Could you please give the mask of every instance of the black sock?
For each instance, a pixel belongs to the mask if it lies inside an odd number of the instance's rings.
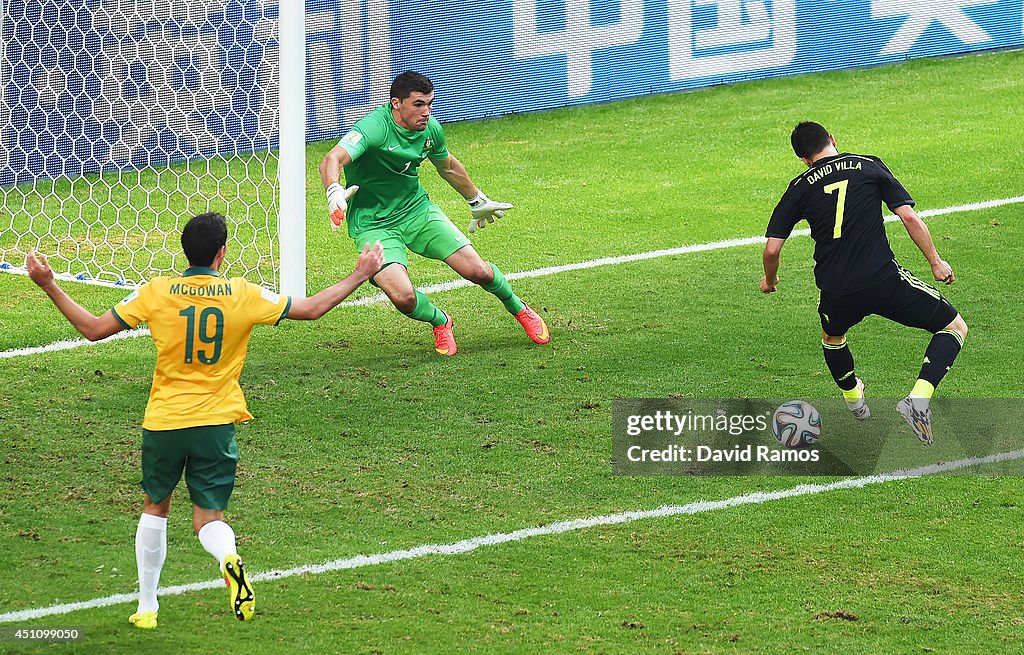
[[[936,387],[949,370],[961,349],[963,341],[959,333],[949,330],[943,330],[935,333],[926,350],[924,362],[918,377]]]
[[[856,377],[854,373],[854,359],[845,339],[841,344],[829,344],[822,341],[824,359],[836,383],[841,390],[850,391],[856,387]]]

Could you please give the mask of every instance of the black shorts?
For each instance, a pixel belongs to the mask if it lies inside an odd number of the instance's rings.
[[[821,292],[818,310],[823,331],[830,336],[842,336],[852,327],[869,315],[875,314],[909,327],[919,328],[934,333],[944,329],[959,313],[934,287],[920,280],[909,271],[901,267],[898,273],[862,290],[841,295],[830,296],[826,292]]]

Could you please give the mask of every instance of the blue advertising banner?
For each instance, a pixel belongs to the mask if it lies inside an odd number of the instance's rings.
[[[370,109],[386,101],[392,76],[406,69],[418,70],[432,78],[437,89],[436,116],[444,122],[591,103],[760,78],[876,65],[908,59],[1024,45],[1024,1],[1015,0],[479,0],[456,5],[438,0],[307,0],[308,139],[337,138]],[[112,168],[134,168],[194,158],[276,147],[276,0],[85,0],[7,0],[3,1],[0,124],[0,184],[74,175]]]
[[[333,44],[329,56],[311,58],[309,133],[311,139],[336,137],[369,108],[385,101],[391,76],[409,68],[428,74],[437,86],[436,116],[443,122],[613,100],[653,93],[686,90],[744,80],[875,65],[915,58],[1024,45],[1024,4],[1019,0],[852,0],[841,2],[806,0],[483,0],[462,5],[457,12],[442,2],[388,3],[381,0],[357,0],[340,4],[315,1],[306,5],[321,16],[310,31],[310,40]],[[362,15],[359,25],[342,30],[345,16]]]

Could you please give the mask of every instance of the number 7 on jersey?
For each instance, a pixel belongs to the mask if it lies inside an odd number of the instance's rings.
[[[849,180],[842,180],[837,182],[823,187],[823,191],[828,194],[838,191],[833,239],[837,239],[841,237],[841,231],[843,220],[846,197]]]

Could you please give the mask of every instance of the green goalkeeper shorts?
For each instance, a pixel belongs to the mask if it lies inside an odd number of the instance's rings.
[[[430,259],[443,260],[461,248],[470,245],[470,241],[451,221],[437,205],[431,203],[423,214],[406,219],[397,225],[387,228],[365,230],[352,237],[359,253],[367,243],[372,246],[379,239],[384,249],[384,266],[396,263],[408,268],[407,250]]]
[[[225,425],[195,427],[175,430],[153,431],[143,429],[142,450],[142,488],[154,503],[158,504],[168,497],[180,481],[183,470],[192,503],[204,509],[225,510],[234,486],[238,456],[234,423]]]

